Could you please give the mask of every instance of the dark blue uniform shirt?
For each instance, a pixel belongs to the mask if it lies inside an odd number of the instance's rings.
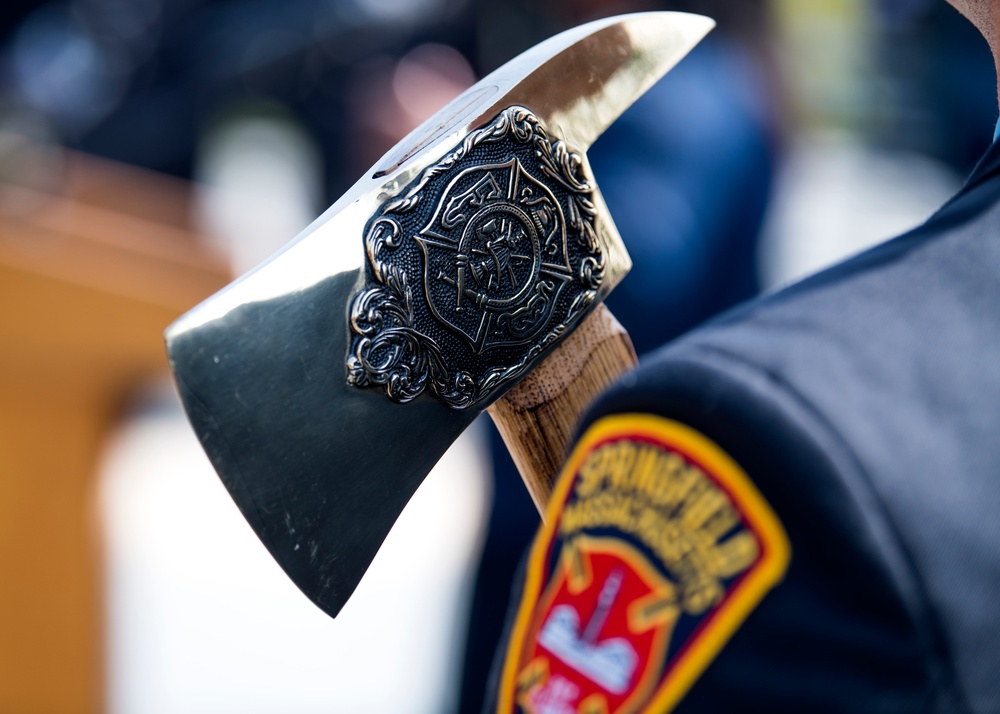
[[[842,712],[1000,712],[1000,145],[994,144],[961,192],[920,228],[789,288],[748,303],[660,350],[601,398],[582,423],[581,431],[615,413],[657,415],[693,428],[728,454],[753,482],[786,531],[792,554],[783,578],[755,605],[677,703],[676,712]],[[568,694],[566,686],[542,693],[551,701]],[[618,574],[606,590],[608,603],[620,589]],[[689,646],[701,630],[695,632],[669,646]]]

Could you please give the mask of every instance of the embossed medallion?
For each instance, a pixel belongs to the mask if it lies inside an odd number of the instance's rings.
[[[579,712],[608,714],[669,713],[772,589],[778,587],[790,565],[791,546],[782,522],[742,467],[715,443],[686,425],[651,414],[631,413],[607,415],[593,423],[576,443],[559,477],[528,560],[517,615],[512,625],[499,686],[497,713]]]
[[[511,107],[476,131],[382,207],[366,226],[366,285],[353,299],[351,310],[352,344],[347,360],[348,382],[359,387],[381,385],[392,400],[406,403],[427,389],[451,408],[463,409],[490,399],[520,377],[534,359],[563,336],[594,302],[604,274],[604,259],[596,233],[593,183],[584,173],[582,157],[560,141],[552,141],[536,116],[523,107]]]

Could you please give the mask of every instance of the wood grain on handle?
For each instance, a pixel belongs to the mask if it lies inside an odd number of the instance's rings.
[[[636,365],[636,355],[628,334],[602,303],[540,364],[488,409],[510,452],[538,509],[543,516],[557,476],[579,418],[596,397],[623,373]]]

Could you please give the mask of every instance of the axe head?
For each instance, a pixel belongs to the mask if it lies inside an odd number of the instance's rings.
[[[423,478],[458,435],[487,407],[544,357],[619,281],[631,264],[591,176],[585,151],[607,126],[678,61],[714,26],[710,19],[665,11],[608,18],[569,30],[525,52],[477,83],[405,138],[314,223],[273,257],[179,319],[165,334],[170,362],[187,414],[214,467],[255,532],[301,591],[333,617],[351,595],[395,520]]]

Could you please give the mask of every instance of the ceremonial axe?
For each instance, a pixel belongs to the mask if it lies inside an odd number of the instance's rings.
[[[326,212],[276,255],[179,319],[165,334],[170,361],[186,412],[215,469],[253,529],[298,587],[332,617],[349,598],[408,499],[450,444],[486,408],[492,413],[538,507],[543,509],[577,419],[597,393],[636,361],[627,335],[600,303],[631,267],[629,259],[593,179],[585,151],[618,116],[684,56],[715,25],[708,17],[659,11],[604,19],[569,30],[523,53],[473,86],[408,135]]]

